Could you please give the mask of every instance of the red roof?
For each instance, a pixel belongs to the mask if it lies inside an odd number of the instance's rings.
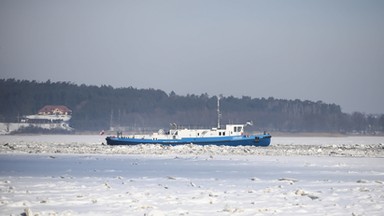
[[[69,114],[73,111],[68,108],[68,107],[61,105],[47,105],[40,109],[38,113],[45,114],[58,114],[56,113],[63,114]]]

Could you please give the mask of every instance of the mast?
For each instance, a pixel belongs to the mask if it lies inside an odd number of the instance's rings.
[[[220,106],[220,96],[218,96],[217,99],[217,116],[218,114],[217,121],[217,128],[219,129],[221,128],[220,124],[221,126],[220,121],[221,117]]]

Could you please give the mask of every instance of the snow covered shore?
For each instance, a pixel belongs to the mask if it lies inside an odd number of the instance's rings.
[[[384,210],[384,159],[382,138],[378,137],[365,139],[311,138],[276,138],[271,146],[266,148],[254,147],[226,147],[186,145],[173,147],[156,145],[120,146],[102,146],[103,138],[96,136],[70,136],[55,135],[53,136],[0,136],[0,215],[148,215],[346,215],[381,215]]]

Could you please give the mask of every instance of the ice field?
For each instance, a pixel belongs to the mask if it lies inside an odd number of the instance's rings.
[[[23,213],[27,215],[381,215],[384,210],[384,176],[383,137],[282,137],[272,138],[272,145],[266,148],[238,147],[231,148],[210,146],[204,147],[192,145],[165,147],[155,145],[112,148],[101,144],[104,140],[99,136],[75,135],[57,135],[31,136],[0,136],[0,215],[19,215]]]

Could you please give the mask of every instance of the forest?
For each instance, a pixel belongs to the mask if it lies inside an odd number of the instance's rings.
[[[188,94],[184,96],[178,95],[173,91],[169,93],[156,89],[139,89],[131,87],[121,88],[114,88],[110,86],[77,85],[70,82],[53,82],[49,80],[44,82],[10,79],[0,79],[0,122],[17,122],[20,116],[34,114],[45,105],[64,105],[72,110],[71,126],[77,131],[93,131],[108,130],[112,127],[117,128],[122,127],[134,130],[168,128],[170,123],[175,123],[181,126],[194,128],[201,127],[215,127],[217,120],[217,96]],[[328,104],[321,101],[310,101],[277,99],[272,97],[266,98],[253,98],[246,96],[239,98],[230,96],[220,98],[220,107],[222,116],[221,123],[244,123],[251,120],[254,124],[248,130],[252,131],[311,132],[325,132],[371,134],[384,132],[384,114],[376,115],[357,112],[350,114],[341,112],[341,106],[334,104]]]

